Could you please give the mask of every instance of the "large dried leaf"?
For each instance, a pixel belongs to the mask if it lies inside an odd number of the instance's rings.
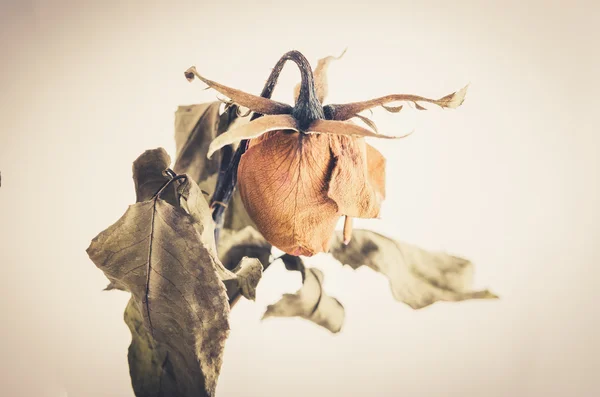
[[[471,290],[473,274],[473,264],[465,259],[444,253],[427,251],[412,245],[395,241],[376,233],[365,230],[355,230],[352,239],[348,245],[343,244],[341,232],[335,238],[330,252],[337,260],[356,269],[361,266],[367,266],[383,274],[388,277],[394,298],[407,304],[416,310],[440,301],[459,301],[471,299],[495,299],[496,295],[487,290],[475,291]]]
[[[298,257],[285,256],[288,258],[283,258],[287,269],[299,271],[302,275],[303,286],[294,294],[284,294],[282,298],[274,304],[268,306],[263,316],[263,319],[274,317],[300,317],[313,322],[335,333],[341,331],[345,316],[345,312],[344,308],[338,300],[326,294],[323,288],[323,274],[320,270],[312,268],[307,269]]]
[[[158,180],[171,161],[162,148],[144,152],[134,165],[138,202],[130,207],[119,220],[93,239],[87,251],[91,259],[105,274],[112,284],[132,293],[132,303],[141,315],[147,335],[137,331],[133,336],[150,337],[153,346],[157,345],[166,351],[168,362],[160,364],[164,368],[171,366],[178,378],[170,384],[177,390],[165,391],[149,390],[150,395],[213,396],[222,362],[223,349],[229,331],[228,318],[229,308],[228,299],[222,279],[235,280],[248,298],[252,298],[262,270],[259,260],[243,259],[237,274],[227,271],[216,256],[213,227],[208,205],[196,183],[187,176],[167,182],[173,186],[177,185],[175,203],[165,201],[160,194],[150,195],[153,189],[162,190]],[[151,370],[143,376],[152,376]],[[144,384],[148,380],[136,379]]]

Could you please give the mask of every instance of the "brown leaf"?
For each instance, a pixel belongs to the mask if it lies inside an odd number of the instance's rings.
[[[262,264],[264,271],[271,265],[271,245],[266,241],[262,235],[251,226],[247,226],[246,228],[236,231],[229,229],[223,229],[220,234],[218,249],[220,260],[227,269],[233,269],[244,257],[257,258]],[[240,283],[225,280],[230,306],[234,305],[243,293]]]
[[[367,266],[387,276],[395,299],[403,302],[415,309],[423,308],[439,301],[459,301],[471,299],[494,299],[499,297],[487,290],[475,291],[471,289],[473,274],[473,264],[468,260],[447,254],[427,251],[412,245],[395,241],[374,232],[363,230],[354,230],[353,238],[348,245],[343,245],[342,234],[338,233],[332,244],[331,253],[337,260],[356,269],[361,266]]]
[[[274,304],[268,306],[262,318],[263,320],[272,317],[300,317],[313,322],[327,329],[333,333],[337,333],[341,330],[345,316],[345,310],[341,303],[336,299],[327,295],[323,289],[323,274],[320,270],[312,268],[306,269],[300,258],[295,258],[297,261],[295,268],[290,268],[286,262],[287,270],[298,270],[302,275],[303,286],[294,294],[284,294],[282,298]]]
[[[219,116],[220,101],[212,103],[186,106],[180,106],[175,115],[177,160],[173,168],[176,173],[181,174],[185,173],[198,183],[201,189],[208,193],[207,201],[214,191],[221,161],[223,157],[223,150],[215,153],[209,160],[207,157],[208,149],[211,142],[218,136],[228,130],[244,124],[247,120],[238,118],[236,108],[232,107]],[[225,214],[224,227],[235,230],[239,230],[249,225],[254,226],[241,201],[238,190],[233,195]],[[230,151],[233,152],[233,145]]]
[[[298,131],[296,120],[291,115],[277,115],[273,116],[264,116],[234,129],[230,129],[217,137],[212,141],[209,147],[207,156],[210,158],[214,152],[223,147],[240,141],[246,139],[256,138],[268,132],[280,130],[285,130]]]
[[[426,109],[416,103],[419,101],[432,103],[444,108],[456,108],[461,105],[464,101],[468,87],[468,85],[460,90],[436,100],[415,95],[407,94],[400,94],[390,95],[369,100],[362,102],[358,102],[343,104],[328,105],[329,111],[332,115],[331,120],[347,120],[353,117],[357,114],[365,110],[395,102],[405,101],[414,103],[419,108]],[[394,112],[400,111],[401,107],[394,107],[386,106],[385,109]]]
[[[231,101],[239,105],[247,108],[255,112],[267,115],[290,114],[293,108],[289,105],[251,94],[229,87],[223,85],[205,78],[198,73],[193,65],[185,73],[186,78],[190,81],[192,81],[195,75],[197,77],[211,88],[212,88],[231,99]]]
[[[138,199],[144,200],[132,205],[118,221],[93,239],[87,250],[89,257],[105,274],[112,284],[132,293],[132,302],[141,314],[144,326],[155,343],[164,346],[169,355],[170,364],[176,367],[178,393],[185,396],[200,395],[213,396],[222,362],[223,349],[229,330],[228,320],[229,304],[222,279],[237,280],[246,295],[252,299],[262,268],[258,260],[244,260],[237,275],[224,268],[217,257],[214,245],[214,232],[208,205],[196,183],[186,176],[170,181],[170,185],[176,186],[179,205],[166,202],[160,193],[149,197],[149,187],[163,172],[162,168],[171,161],[162,148],[142,154],[135,163],[146,165],[135,174]]]

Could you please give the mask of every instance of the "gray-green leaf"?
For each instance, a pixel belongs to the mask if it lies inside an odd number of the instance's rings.
[[[283,259],[288,270],[297,270],[302,274],[303,284],[301,288],[294,294],[284,294],[282,298],[274,304],[268,306],[263,316],[263,319],[271,317],[300,317],[313,322],[335,333],[341,331],[345,316],[345,310],[341,303],[336,299],[326,294],[323,289],[323,274],[320,270],[313,268],[305,268],[300,258],[287,255]]]
[[[344,245],[341,233],[336,234],[330,252],[337,260],[356,269],[361,266],[367,266],[383,274],[388,277],[394,298],[416,309],[424,308],[438,301],[459,301],[471,299],[494,299],[499,297],[487,290],[475,291],[471,289],[474,267],[472,263],[465,259],[444,253],[428,251],[412,245],[395,241],[377,233],[366,230],[354,230],[352,239],[348,245]]]

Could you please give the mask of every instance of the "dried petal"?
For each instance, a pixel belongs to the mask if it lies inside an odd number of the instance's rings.
[[[373,164],[379,164],[374,168],[369,170],[368,153],[367,146],[363,139],[351,138],[338,136],[331,138],[331,151],[334,157],[334,163],[327,195],[337,203],[340,212],[344,215],[360,218],[375,218],[379,216],[380,208],[383,198],[379,184],[373,184],[372,179],[379,176],[371,176],[370,172],[383,172],[385,165],[385,161],[382,157],[375,159]],[[369,153],[373,153],[376,149],[370,148]]]
[[[210,87],[225,95],[238,105],[245,107],[255,112],[268,115],[285,114],[290,114],[293,108],[289,105],[258,96],[253,95],[236,89],[225,86],[205,78],[198,73],[194,66],[191,66],[185,73],[186,78],[190,81],[193,81],[194,75]]]
[[[276,115],[272,116],[264,116],[226,132],[220,135],[211,142],[208,152],[208,158],[210,158],[214,152],[223,147],[236,142],[246,139],[256,138],[267,132],[281,130],[289,130],[298,131],[296,120],[292,116],[286,115]]]
[[[386,135],[370,131],[367,129],[350,122],[327,120],[315,120],[309,127],[307,133],[310,134],[328,134],[353,137],[369,137],[389,139],[398,139],[406,137],[413,132],[400,136],[394,136]]]
[[[386,171],[385,173],[386,159],[377,149],[366,143],[367,164],[368,174],[370,183],[383,200],[386,195],[385,189]]]
[[[295,133],[278,131],[263,135],[259,138],[251,140],[247,151],[242,156],[238,170],[238,180],[240,195],[246,209],[265,239],[278,248],[289,254],[310,256],[328,250],[330,241],[340,215],[337,204],[327,195],[333,161],[330,146],[331,135],[306,135]]]
[[[443,108],[456,108],[461,105],[464,101],[468,87],[468,85],[460,90],[436,100],[415,95],[405,94],[390,95],[362,102],[358,102],[345,104],[327,105],[327,112],[330,116],[330,120],[347,120],[353,117],[357,114],[365,110],[384,105],[388,103],[403,101],[413,102],[417,106],[423,107],[415,103],[418,101],[426,102],[435,104]],[[393,112],[401,109],[387,106],[386,110]]]

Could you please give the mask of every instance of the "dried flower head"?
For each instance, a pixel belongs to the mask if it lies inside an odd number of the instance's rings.
[[[256,96],[223,85],[203,77],[192,67],[184,73],[190,82],[195,77],[229,98],[231,102],[255,112],[251,121],[218,136],[210,145],[208,156],[225,146],[242,141],[243,149],[237,172],[237,178],[243,203],[259,230],[270,243],[289,254],[311,256],[320,252],[327,252],[337,221],[345,215],[344,238],[347,244],[351,236],[352,225],[351,218],[377,218],[385,195],[385,158],[374,148],[364,141],[365,137],[395,139],[405,137],[380,134],[372,121],[358,113],[380,106],[388,111],[396,113],[402,109],[402,105],[393,107],[387,104],[397,102],[411,102],[418,110],[426,109],[417,102],[433,103],[443,108],[456,108],[463,103],[467,87],[436,100],[414,95],[400,94],[390,95],[362,102],[323,105],[327,92],[326,72],[329,63],[338,57],[322,58],[313,72],[306,58],[299,51],[290,51],[280,59],[267,82],[268,95]],[[288,60],[295,62],[300,69],[301,82],[295,89],[295,106],[269,99],[283,65]],[[364,121],[371,130],[358,125],[349,120],[356,117]]]

